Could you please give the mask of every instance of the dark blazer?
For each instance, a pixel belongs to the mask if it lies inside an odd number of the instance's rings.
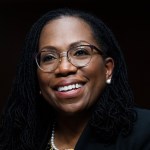
[[[126,137],[124,137],[121,135],[119,135],[115,143],[113,144],[108,145],[97,142],[96,137],[95,138],[94,136],[95,140],[91,140],[91,132],[92,132],[89,127],[86,128],[82,134],[75,148],[75,150],[150,150],[150,110],[146,109],[144,109],[136,108],[137,114],[137,120],[134,125],[133,129],[130,135]]]

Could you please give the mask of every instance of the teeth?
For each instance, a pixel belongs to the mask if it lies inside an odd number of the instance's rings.
[[[67,85],[69,86],[58,87],[58,89],[57,90],[61,92],[62,91],[67,91],[80,88],[84,85],[80,84],[76,83],[78,84]]]

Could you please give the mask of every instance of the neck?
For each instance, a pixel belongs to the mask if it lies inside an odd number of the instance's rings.
[[[87,113],[82,112],[82,113],[74,115],[68,115],[70,116],[62,115],[62,114],[57,116],[56,124],[57,122],[56,130],[60,132],[64,132],[67,136],[67,132],[69,136],[71,132],[72,133],[77,134],[77,133],[81,134],[86,125],[89,120],[91,112],[85,112]]]
[[[63,116],[61,115],[57,116],[57,118],[55,128],[55,135],[54,142],[56,146],[57,147],[61,150],[61,149],[70,148],[70,149],[75,147],[76,144],[86,125],[89,119],[89,115],[88,114],[84,115],[83,113],[79,115],[69,116]]]

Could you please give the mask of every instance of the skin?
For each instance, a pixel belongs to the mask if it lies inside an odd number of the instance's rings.
[[[57,119],[58,124],[56,130],[55,143],[59,148],[74,147],[77,141],[89,118],[90,114],[90,109],[97,100],[106,85],[106,80],[111,77],[114,65],[112,58],[103,59],[101,55],[95,53],[92,57],[91,61],[86,67],[78,68],[74,66],[68,61],[66,57],[62,57],[61,61],[58,67],[53,72],[47,73],[43,72],[38,67],[37,72],[38,80],[42,95],[47,102],[53,107],[54,107],[57,113]],[[57,19],[56,19],[49,22],[45,25],[41,33],[39,43],[39,51],[43,50],[44,48],[51,47],[55,48],[58,52],[62,52],[66,51],[70,48],[72,44],[91,44],[99,48],[98,44],[94,38],[90,27],[87,23],[82,20],[78,18],[72,17],[62,17]],[[77,90],[74,90],[70,92],[58,92],[55,88],[59,86],[63,86],[74,83],[82,83],[83,86]],[[65,139],[64,135],[65,133]]]

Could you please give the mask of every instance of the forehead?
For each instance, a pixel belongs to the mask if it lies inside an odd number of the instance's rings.
[[[69,30],[70,26],[72,28],[74,28],[78,26],[81,28],[86,27],[84,28],[88,28],[88,30],[92,31],[90,26],[86,21],[79,17],[75,16],[62,16],[51,20],[47,22],[43,29],[43,30],[49,26],[53,27],[54,25],[54,29],[56,27],[63,27],[61,28],[67,27]]]
[[[86,23],[83,19],[76,17],[62,16],[62,17],[49,21],[43,28],[41,32],[39,44],[41,47],[41,45],[45,45],[49,43],[49,44],[56,45],[66,44],[73,43],[79,41],[86,41],[90,43],[96,42],[94,37],[93,34],[92,30],[88,23]]]

